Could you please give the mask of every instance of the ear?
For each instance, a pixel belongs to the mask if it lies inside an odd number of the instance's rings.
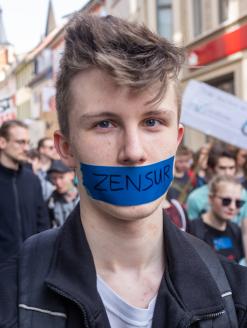
[[[4,137],[0,137],[0,150],[6,149],[5,148],[7,144],[7,142],[5,138]]]
[[[54,144],[57,151],[60,156],[62,161],[69,167],[71,168],[75,168],[76,166],[76,161],[71,148],[70,144],[68,140],[61,132],[61,131],[58,130],[54,132]]]
[[[213,196],[214,195],[210,194],[208,196],[208,203],[211,205],[212,204]]]
[[[178,130],[177,143],[177,147],[178,147],[182,140],[184,135],[184,126],[180,123],[179,122]]]

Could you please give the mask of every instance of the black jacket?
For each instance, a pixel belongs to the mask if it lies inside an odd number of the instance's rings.
[[[17,253],[24,240],[36,233],[44,230],[49,227],[49,222],[47,210],[44,202],[42,196],[40,183],[38,177],[29,169],[22,167],[17,171],[5,167],[0,164],[0,263],[10,258],[13,254]]]
[[[8,284],[2,281],[0,272],[0,328],[7,328],[66,328],[109,328],[108,320],[101,300],[96,288],[96,273],[92,255],[89,248],[80,220],[79,206],[77,206],[63,226],[34,236],[26,242],[19,261],[19,274],[15,272],[16,263],[10,264],[2,269],[9,278]],[[186,237],[186,233],[181,231],[166,218],[164,228],[167,258],[167,269],[162,280],[158,295],[153,318],[153,328],[203,328],[227,328],[221,323],[224,315],[224,305],[216,284],[205,265]],[[240,328],[247,327],[247,269],[222,259],[222,263],[232,289]],[[19,326],[17,322],[17,304],[19,304]],[[19,280],[18,287],[18,300],[12,296],[17,295],[17,279]]]

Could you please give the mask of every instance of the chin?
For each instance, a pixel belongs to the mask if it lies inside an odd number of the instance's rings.
[[[113,218],[120,219],[118,220],[131,221],[138,220],[146,218],[150,216],[156,211],[160,209],[160,205],[163,199],[163,197],[160,198],[150,203],[149,203],[136,206],[118,206],[106,203],[105,202],[92,200],[93,203],[95,208],[102,213],[103,212]]]

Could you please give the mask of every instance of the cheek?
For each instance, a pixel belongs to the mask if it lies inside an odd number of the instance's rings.
[[[87,164],[99,163],[104,161],[114,156],[116,149],[117,140],[115,138],[111,138],[106,136],[100,136],[102,137],[97,136],[97,138],[90,136],[83,137],[82,135],[74,139],[74,145],[73,152],[78,160],[80,162],[89,163]]]
[[[211,208],[212,208],[214,212],[219,213],[223,212],[222,211],[222,209],[221,205],[219,205],[216,201],[212,201],[211,204]]]

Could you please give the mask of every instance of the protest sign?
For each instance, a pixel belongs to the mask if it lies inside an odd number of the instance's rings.
[[[191,80],[188,84],[183,96],[182,103],[182,110],[181,121],[183,124],[228,143],[238,147],[247,149],[247,103],[228,93],[220,90],[205,83],[193,80]]]

